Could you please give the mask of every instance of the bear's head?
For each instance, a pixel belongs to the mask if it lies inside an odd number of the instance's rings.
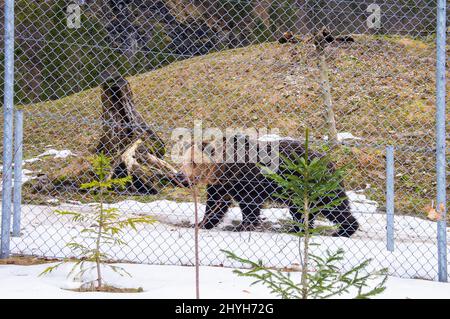
[[[184,187],[193,184],[216,184],[238,174],[245,172],[250,172],[254,173],[260,170],[256,164],[261,154],[257,152],[263,148],[258,147],[258,142],[247,135],[238,134],[229,136],[212,140],[213,141],[205,141],[197,143],[186,143],[183,148],[180,164],[181,166],[179,178]]]
[[[222,162],[220,157],[218,155],[223,153],[220,150],[222,144],[215,141],[205,141],[200,143],[192,143],[184,146],[181,158],[181,166],[180,173],[178,177],[179,180],[185,187],[193,184],[212,184],[217,183],[219,176]]]

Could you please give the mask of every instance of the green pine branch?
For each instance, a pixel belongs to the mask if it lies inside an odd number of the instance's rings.
[[[385,290],[386,274],[386,268],[376,272],[370,272],[366,270],[371,260],[366,260],[347,271],[342,271],[341,266],[344,259],[344,252],[341,248],[334,252],[326,251],[325,256],[314,255],[311,251],[311,246],[318,246],[319,244],[310,243],[312,236],[320,235],[324,230],[335,229],[336,225],[331,227],[327,226],[321,226],[309,229],[309,219],[314,215],[325,209],[330,210],[342,204],[345,198],[337,196],[345,176],[345,167],[331,170],[332,165],[328,156],[310,158],[309,139],[309,132],[307,128],[303,157],[293,153],[288,156],[280,155],[282,161],[281,168],[289,173],[279,174],[261,165],[261,167],[266,176],[277,183],[282,190],[274,196],[291,201],[302,213],[302,224],[295,221],[291,222],[302,231],[291,235],[299,237],[299,248],[301,263],[300,273],[301,277],[300,282],[294,282],[291,273],[265,267],[261,261],[256,262],[240,257],[229,251],[223,251],[229,259],[235,260],[251,270],[235,270],[236,275],[255,278],[257,280],[252,284],[263,284],[274,294],[285,299],[300,299],[317,298],[324,299],[351,293],[357,290],[356,298],[368,298],[379,294]],[[369,282],[380,277],[383,279],[374,288],[370,289]],[[327,199],[326,204],[323,199]]]
[[[54,212],[60,216],[69,216],[75,222],[81,222],[86,225],[80,232],[84,239],[92,239],[94,242],[94,247],[88,246],[83,242],[74,241],[66,244],[76,255],[80,256],[79,260],[75,262],[67,276],[76,276],[82,278],[89,271],[96,270],[97,274],[97,278],[90,282],[86,282],[83,284],[95,284],[97,288],[101,288],[103,284],[102,267],[108,267],[120,275],[130,275],[126,270],[121,267],[109,264],[107,261],[113,258],[103,249],[104,245],[127,245],[121,236],[127,227],[137,231],[137,226],[143,224],[151,224],[157,221],[151,216],[143,216],[123,218],[116,208],[105,208],[104,201],[104,197],[112,187],[124,188],[131,181],[131,177],[119,178],[107,178],[110,174],[111,168],[110,160],[103,153],[90,159],[97,178],[87,183],[81,185],[81,189],[91,189],[97,191],[96,199],[99,203],[95,209],[94,214],[87,214],[76,212],[58,210]],[[63,264],[70,262],[70,260],[65,260],[55,265],[46,268],[40,275],[47,275]]]

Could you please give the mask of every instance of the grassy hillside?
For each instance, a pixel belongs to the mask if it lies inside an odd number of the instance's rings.
[[[339,165],[348,164],[350,168],[347,184],[348,189],[363,189],[370,184],[365,194],[383,205],[385,176],[384,145],[394,144],[402,148],[412,148],[408,152],[397,150],[396,155],[396,204],[399,211],[421,214],[434,197],[434,160],[433,156],[434,136],[434,44],[406,38],[359,36],[355,44],[330,48],[328,59],[338,131],[351,133],[363,139],[359,147],[350,145],[340,148],[334,155]],[[192,127],[194,120],[202,119],[205,127],[261,127],[279,128],[281,134],[300,138],[306,126],[311,128],[315,138],[322,138],[326,133],[316,56],[312,45],[284,45],[270,43],[221,52],[177,62],[157,70],[129,78],[137,106],[148,122],[154,124],[165,139],[169,142],[171,130],[176,127]],[[98,123],[101,114],[100,89],[94,88],[59,100],[21,106],[26,111],[25,150],[26,157],[41,153],[48,144],[56,148],[67,148],[80,154],[88,154],[88,148],[94,145],[100,131]],[[69,161],[48,160],[44,166],[38,162],[29,167],[57,177]],[[163,194],[166,198],[183,198],[175,189],[166,189]],[[58,194],[67,199],[74,194]]]

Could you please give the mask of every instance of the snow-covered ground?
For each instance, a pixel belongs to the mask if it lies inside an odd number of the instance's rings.
[[[8,265],[0,266],[0,299],[5,298],[155,298],[162,299],[167,298],[178,299],[195,298],[195,274],[194,267],[145,265],[139,264],[121,264],[133,277],[122,277],[110,271],[104,274],[107,283],[121,288],[143,288],[143,293],[116,293],[76,292],[69,290],[78,288],[80,283],[72,278],[66,278],[71,265],[66,265],[45,276],[38,276],[44,269],[53,264],[42,264],[44,265],[24,266]],[[277,297],[270,294],[267,288],[261,285],[250,285],[254,281],[250,278],[239,277],[232,273],[233,269],[220,267],[200,267],[200,297],[209,299],[248,298],[273,298]],[[428,298],[432,299],[445,298],[450,298],[450,284],[422,280],[404,279],[389,277],[386,286],[386,291],[375,298]],[[341,298],[352,298],[354,294],[341,296]],[[292,276],[299,276],[299,273],[291,273]]]
[[[342,264],[343,269],[372,258],[371,269],[389,268],[390,274],[406,278],[414,278],[437,279],[436,223],[409,216],[395,216],[395,249],[392,253],[386,249],[386,216],[378,212],[376,203],[369,200],[360,192],[349,192],[353,212],[361,225],[361,229],[351,238],[337,238],[326,236],[315,237],[314,241],[320,245],[313,248],[315,254],[324,254],[326,249],[335,250],[342,247],[346,253],[346,260]],[[155,224],[138,227],[138,231],[129,230],[124,236],[127,246],[114,246],[105,248],[115,260],[140,263],[178,265],[192,265],[194,258],[194,233],[191,226],[194,220],[194,203],[180,203],[164,200],[147,203],[135,201],[124,201],[111,205],[125,215],[152,215],[159,221]],[[228,250],[253,260],[261,259],[267,266],[288,267],[299,262],[298,237],[273,231],[255,232],[239,232],[227,231],[227,227],[241,220],[240,208],[232,208],[221,225],[213,230],[201,230],[199,240],[201,265],[208,266],[242,267],[239,263],[228,260],[221,250]],[[34,205],[23,205],[23,229],[20,237],[12,238],[12,253],[54,257],[75,256],[65,245],[75,237],[89,244],[90,240],[79,236],[82,226],[55,214],[54,209],[86,212],[93,212],[93,204],[60,204],[56,206]],[[287,209],[272,208],[263,210],[262,215],[276,228],[279,221],[290,217]],[[205,211],[205,205],[200,205],[200,219]]]
[[[346,253],[346,259],[342,265],[343,269],[367,259],[373,260],[371,265],[373,269],[388,267],[390,274],[407,278],[416,278],[437,279],[436,222],[396,214],[394,227],[395,249],[392,253],[386,249],[386,217],[378,208],[378,204],[368,199],[364,194],[365,190],[347,192],[351,205],[352,212],[359,221],[361,228],[351,239],[322,236],[313,240],[321,246],[314,246],[314,253],[323,254],[326,249],[335,250],[342,247]],[[129,200],[110,205],[116,208],[124,215],[152,215],[158,220],[157,224],[139,227],[138,231],[129,230],[123,238],[129,245],[118,247],[105,247],[112,258],[121,261],[154,264],[183,265],[192,265],[194,258],[194,233],[191,226],[194,220],[194,203],[162,200],[145,203]],[[200,230],[200,263],[205,266],[217,266],[240,267],[241,265],[226,259],[221,250],[229,250],[253,260],[261,259],[267,266],[284,267],[299,263],[298,241],[296,237],[275,231],[282,220],[291,219],[287,209],[274,208],[264,209],[261,214],[271,226],[270,230],[262,232],[233,232],[228,230],[230,225],[238,223],[241,219],[240,208],[235,207],[230,210],[222,224],[214,230]],[[88,213],[93,211],[95,204],[61,203],[55,199],[49,199],[46,205],[22,205],[22,231],[20,237],[12,238],[11,248],[13,253],[53,257],[66,257],[74,255],[65,245],[75,238],[89,243],[89,240],[80,236],[81,225],[55,214],[55,210],[78,211]],[[43,160],[49,156],[58,157],[77,156],[70,151],[50,149],[34,158],[25,160],[23,164]],[[200,205],[199,219],[204,215],[205,205]]]

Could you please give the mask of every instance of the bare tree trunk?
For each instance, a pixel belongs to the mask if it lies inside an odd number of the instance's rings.
[[[199,222],[198,213],[198,190],[196,185],[192,183],[192,190],[194,202],[194,209],[195,213],[194,222],[194,232],[195,240],[194,244],[195,248],[195,267],[196,281],[195,279],[196,287],[196,299],[200,299],[199,278],[199,225],[198,220]]]
[[[197,180],[193,180],[189,179],[189,185],[191,189],[194,202],[194,238],[195,272],[195,277],[196,295],[196,299],[200,299],[199,278],[199,232],[198,199],[198,195]],[[193,148],[192,151],[191,158],[193,158]]]
[[[146,169],[142,164],[146,162],[145,153],[160,159],[164,156],[165,150],[165,144],[154,131],[145,121],[139,112],[136,110],[130,85],[126,79],[119,75],[108,75],[108,77],[102,85],[102,93],[101,97],[103,108],[102,118],[103,130],[100,140],[95,149],[96,154],[102,153],[113,159],[112,164],[113,177],[117,177],[132,176],[131,188],[127,189],[135,192],[153,194],[157,193],[156,187],[158,186],[161,177],[153,171]],[[135,146],[132,150],[125,153],[131,146]],[[140,139],[138,144],[133,144]]]
[[[308,279],[309,257],[309,241],[310,237],[309,230],[309,205],[308,196],[305,196],[304,201],[304,210],[303,214],[304,214],[303,218],[304,222],[304,248],[303,252],[304,258],[302,266],[301,280],[302,292],[302,299],[308,299]]]
[[[328,68],[324,51],[320,52],[320,60],[319,64],[320,72],[320,79],[325,108],[326,108],[326,120],[328,127],[329,139],[332,145],[337,145],[337,136],[338,134],[336,126],[335,115],[333,107],[331,92],[331,87],[328,74]]]
[[[136,139],[140,138],[153,144],[154,150],[150,152],[162,158],[164,152],[164,143],[136,110],[130,85],[126,79],[120,76],[110,76],[102,85],[102,93],[101,97],[103,108],[102,120],[103,124],[103,134],[96,148],[96,153],[103,153],[108,156],[114,156],[124,151],[126,147],[133,143]]]
[[[103,192],[103,188],[101,186],[100,189],[100,210],[99,223],[97,232],[96,245],[96,256],[95,260],[96,264],[97,274],[98,289],[102,289],[102,283],[101,262],[100,252],[101,246],[101,242],[103,230],[104,216]]]

